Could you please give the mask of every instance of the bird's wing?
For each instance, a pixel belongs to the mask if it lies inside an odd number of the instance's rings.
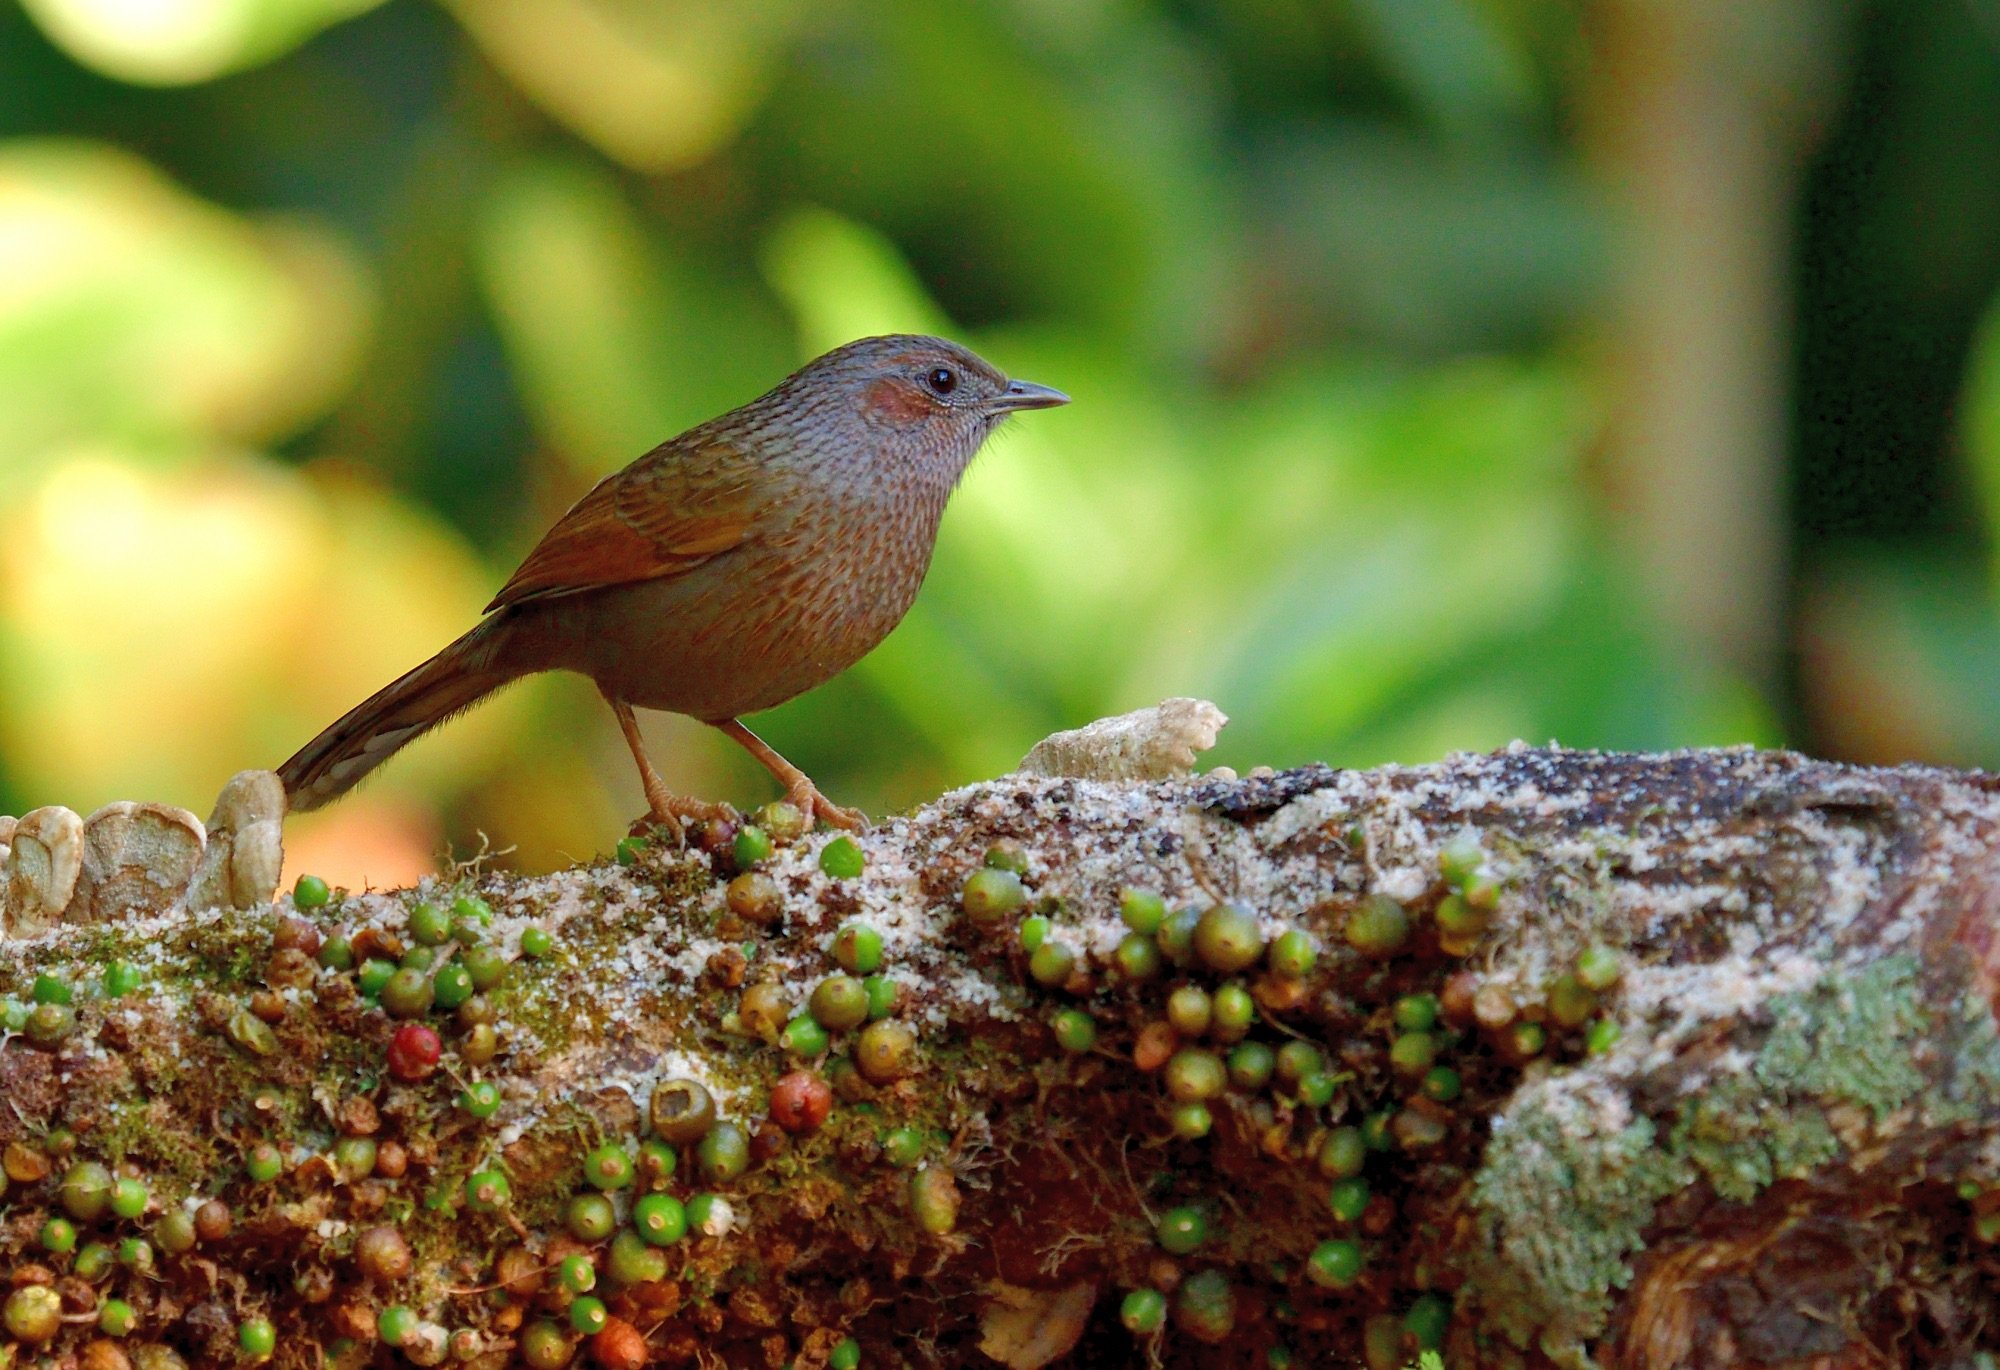
[[[600,482],[551,528],[492,601],[486,612],[524,601],[681,574],[746,541],[755,530],[755,471],[740,451],[725,441],[680,439],[658,449]]]

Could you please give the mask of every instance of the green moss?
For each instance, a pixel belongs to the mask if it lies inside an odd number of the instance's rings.
[[[1658,1148],[1654,1124],[1643,1116],[1610,1133],[1599,1130],[1598,1112],[1575,1094],[1546,1092],[1511,1112],[1507,1125],[1495,1132],[1474,1185],[1474,1208],[1480,1212],[1488,1254],[1481,1257],[1481,1297],[1489,1320],[1519,1345],[1547,1326],[1561,1337],[1588,1337],[1603,1327],[1611,1292],[1631,1280],[1630,1256],[1643,1246],[1642,1234],[1658,1202],[1694,1177],[1689,1162]]]
[[[1875,962],[1849,977],[1834,972],[1811,990],[1775,997],[1768,1006],[1772,1025],[1751,1073],[1766,1089],[1792,1096],[1809,1095],[1828,1101],[1844,1100],[1870,1108],[1878,1121],[1908,1102],[1925,1083],[1911,1051],[1931,1030],[1931,1018],[1922,1005],[1915,958],[1900,955]]]

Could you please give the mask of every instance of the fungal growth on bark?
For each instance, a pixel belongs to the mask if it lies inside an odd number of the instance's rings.
[[[2000,1035],[1995,1026],[2000,794],[1989,777],[1920,769],[1866,771],[1748,750],[1626,756],[1519,748],[1422,767],[1129,778],[1203,746],[1221,720],[1181,702],[1167,711],[1068,736],[1030,773],[965,788],[859,836],[815,832],[787,805],[544,877],[457,872],[404,891],[341,892],[309,878],[273,901],[278,839],[265,777],[238,777],[210,825],[145,805],[3,823],[0,1088],[4,1363],[105,1369],[247,1364],[357,1366],[1413,1365],[1430,1352],[1452,1367],[1975,1366],[2000,1350]]]

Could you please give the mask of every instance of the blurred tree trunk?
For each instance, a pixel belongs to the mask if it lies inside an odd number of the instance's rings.
[[[1848,6],[1840,0],[1775,0],[1750,6],[1728,0],[1601,0],[1594,13],[1594,82],[1588,130],[1623,235],[1616,321],[1606,343],[1614,393],[1621,397],[1606,451],[1608,495],[1618,536],[1668,638],[1696,660],[1721,662],[1763,687],[1774,686],[1786,642],[1784,512],[1793,225],[1803,151],[1837,73]]]

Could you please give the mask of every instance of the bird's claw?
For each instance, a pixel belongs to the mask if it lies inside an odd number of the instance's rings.
[[[868,826],[868,817],[861,810],[838,805],[828,800],[811,782],[793,787],[787,794],[787,801],[800,811],[831,827],[853,832],[865,831]]]

